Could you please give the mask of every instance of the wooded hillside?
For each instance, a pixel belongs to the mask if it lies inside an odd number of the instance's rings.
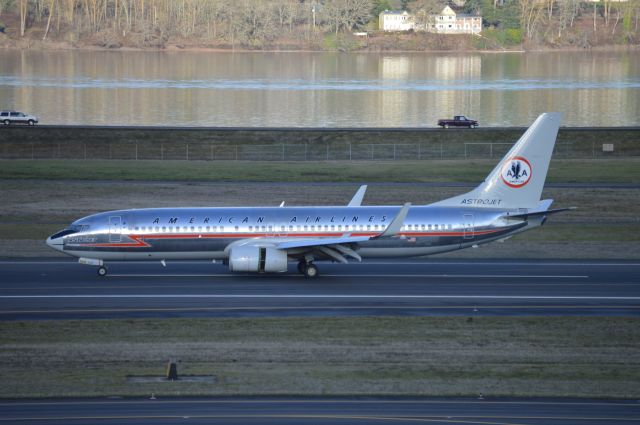
[[[437,0],[236,0],[0,0],[0,46],[28,47],[42,41],[64,42],[71,46],[92,45],[109,48],[130,47],[164,48],[168,45],[236,48],[343,49],[347,50],[365,48],[394,49],[393,40],[397,40],[397,49],[413,50],[444,49],[457,43],[442,43],[436,38],[422,34],[377,34],[378,13],[386,9],[403,8],[418,13],[436,13],[449,3],[459,12],[483,15],[484,28],[482,36],[470,42],[461,43],[464,48],[499,48],[512,45],[563,46],[589,47],[605,44],[631,45],[639,41],[640,0],[587,2],[579,0],[472,0],[452,2]],[[353,31],[367,31],[371,37],[364,40],[353,37]]]

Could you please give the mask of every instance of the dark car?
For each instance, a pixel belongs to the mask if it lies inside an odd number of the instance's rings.
[[[438,126],[443,128],[456,127],[460,127],[475,128],[479,126],[478,121],[466,118],[465,116],[459,115],[451,119],[442,119],[438,120]]]
[[[16,111],[0,111],[0,123],[7,125],[20,123],[23,124],[34,125],[38,123],[38,117]]]

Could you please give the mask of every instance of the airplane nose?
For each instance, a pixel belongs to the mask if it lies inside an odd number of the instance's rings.
[[[62,238],[53,239],[49,236],[46,240],[46,244],[50,247],[56,250],[61,251],[62,251]]]

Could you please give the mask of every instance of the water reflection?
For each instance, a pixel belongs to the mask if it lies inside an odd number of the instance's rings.
[[[49,52],[19,51],[1,51],[0,59],[0,107],[25,110],[40,115],[43,123],[80,124],[209,125],[216,126],[410,126],[433,126],[438,118],[460,113],[479,119],[482,125],[527,125],[542,111],[555,110],[565,112],[565,125],[640,125],[640,55],[622,52],[573,53],[555,52],[520,54],[483,54],[475,53],[455,55],[410,53],[388,54],[296,53],[110,52],[71,51]]]

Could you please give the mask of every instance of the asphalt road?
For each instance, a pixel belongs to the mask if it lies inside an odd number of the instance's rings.
[[[373,261],[346,265],[319,263],[321,276],[314,280],[307,280],[294,271],[295,265],[291,265],[289,273],[258,275],[230,273],[224,265],[205,262],[168,263],[166,269],[158,263],[110,263],[108,277],[98,277],[94,267],[84,266],[72,261],[0,261],[0,320],[60,319],[71,318],[321,316],[396,315],[489,315],[493,316],[550,315],[640,316],[640,263],[595,261],[582,262],[562,261],[457,261],[401,260],[396,261]]]
[[[168,424],[172,423],[205,424],[357,424],[375,423],[394,424],[418,423],[441,424],[550,424],[559,425],[582,424],[640,424],[640,402],[633,400],[499,399],[455,399],[445,398],[423,399],[398,398],[215,398],[211,399],[101,400],[85,400],[0,402],[0,423],[41,424],[97,423],[104,424]]]

